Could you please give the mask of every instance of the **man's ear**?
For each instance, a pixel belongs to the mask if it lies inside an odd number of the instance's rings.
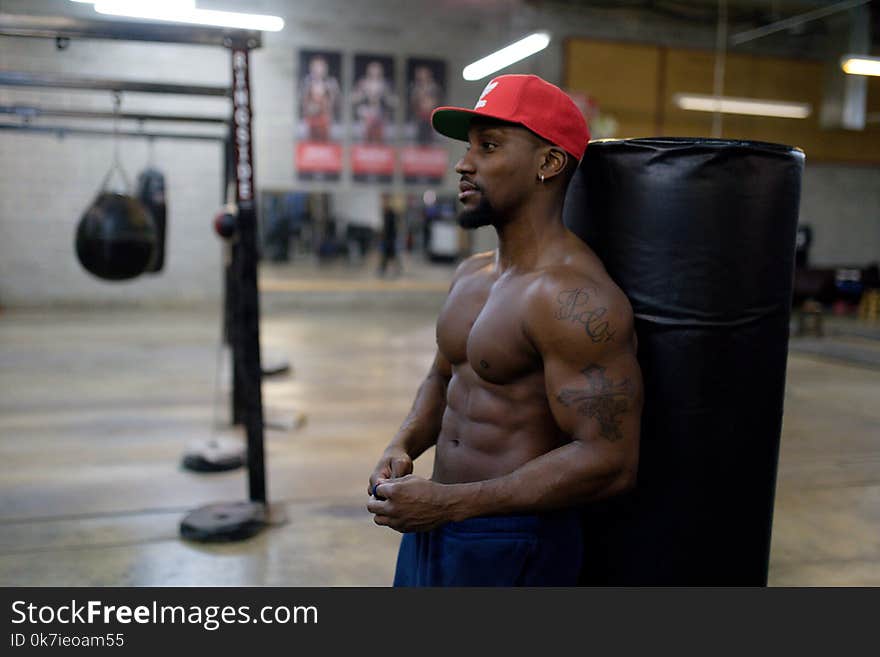
[[[558,175],[563,172],[570,156],[564,151],[555,147],[548,147],[543,156],[539,172],[539,178],[543,176],[544,181]]]

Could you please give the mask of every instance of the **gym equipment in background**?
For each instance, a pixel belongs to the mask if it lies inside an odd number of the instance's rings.
[[[804,157],[803,151],[778,144],[693,138],[656,138],[592,141],[570,186],[564,209],[565,224],[590,245],[632,304],[645,392],[637,488],[627,495],[590,505],[585,511],[586,535],[584,585],[765,585],[767,581],[776,473],[781,430],[794,264],[795,240]]]
[[[206,440],[195,441],[187,446],[182,457],[181,464],[183,468],[194,472],[203,473],[223,472],[243,467],[246,462],[246,447],[240,440],[217,436],[215,432],[221,425],[218,416],[218,398],[221,386],[221,374],[224,343],[232,346],[236,328],[232,326],[232,312],[228,302],[224,302],[220,341],[217,352],[212,410],[212,435]],[[227,295],[229,287],[236,285],[235,277],[231,271],[232,250],[238,231],[237,209],[233,203],[229,202],[215,215],[212,223],[214,231],[224,242],[223,254],[225,291]],[[233,375],[233,394],[230,400],[231,414],[229,425],[241,424],[242,410],[235,407],[236,399],[241,403],[241,395],[236,397],[235,392],[237,383]],[[235,366],[235,358],[233,353],[233,370]]]
[[[220,343],[218,347],[213,409],[212,432],[221,426],[218,415],[217,402],[220,386],[223,347],[228,346],[231,356],[231,392],[229,400],[230,413],[228,421],[230,425],[242,425],[246,416],[243,388],[250,384],[243,378],[241,330],[236,321],[241,295],[239,269],[241,265],[240,224],[235,197],[234,181],[231,177],[234,163],[231,141],[227,141],[225,174],[227,182],[225,189],[225,204],[215,215],[212,222],[213,231],[223,242],[224,297]],[[245,446],[238,442],[212,434],[207,440],[195,441],[186,447],[181,463],[183,468],[200,473],[224,472],[244,466],[247,462]],[[274,416],[269,412],[264,412],[263,428],[290,431],[303,427],[307,419],[304,413],[296,412],[288,416]],[[284,357],[262,360],[261,374],[262,378],[289,374],[293,369]]]
[[[153,218],[145,206],[136,198],[129,195],[131,185],[119,158],[118,118],[121,102],[121,93],[117,90],[114,94],[113,123],[113,161],[101,184],[97,197],[83,215],[77,227],[75,245],[77,256],[83,267],[98,278],[114,281],[133,279],[146,271],[154,259],[157,245],[157,231]],[[109,186],[115,172],[122,182],[121,193],[114,193]]]
[[[99,278],[112,281],[128,280],[137,277],[147,270],[156,248],[156,230],[151,216],[138,200],[130,196],[102,191],[83,215],[76,230],[75,247],[78,260],[87,271]]]
[[[19,37],[129,40],[160,43],[182,43],[219,46],[229,51],[233,86],[220,87],[80,78],[51,74],[0,71],[0,85],[60,88],[79,88],[224,97],[232,100],[231,147],[233,166],[226,178],[232,182],[238,215],[240,257],[236,263],[234,273],[239,289],[231,323],[236,329],[234,354],[240,380],[240,410],[247,438],[248,496],[247,501],[213,504],[194,510],[181,520],[180,533],[183,538],[206,542],[239,540],[255,535],[270,523],[280,521],[281,509],[270,509],[267,501],[264,456],[264,427],[261,382],[262,377],[259,336],[259,297],[257,283],[256,211],[252,140],[252,113],[249,75],[250,51],[261,46],[261,34],[255,31],[184,25],[158,25],[123,21],[75,19],[60,24],[51,17],[13,16],[0,14],[0,33]],[[55,133],[57,128],[41,127],[41,131]],[[215,140],[216,135],[192,137]]]
[[[232,95],[232,123],[230,127],[231,140],[227,144],[227,171],[223,193],[233,197],[237,211],[237,245],[240,257],[235,260],[234,275],[239,293],[232,309],[231,325],[234,329],[234,366],[241,381],[242,418],[247,438],[247,454],[249,500],[242,502],[220,503],[202,507],[191,512],[180,522],[181,537],[203,542],[239,540],[255,535],[271,521],[266,495],[264,452],[264,428],[259,321],[260,317],[257,278],[257,228],[256,185],[253,166],[252,115],[250,85],[250,50],[257,41],[250,39],[233,39],[228,36],[221,42],[231,53]]]
[[[156,244],[149,264],[145,271],[147,273],[157,273],[163,270],[165,260],[166,238],[167,206],[165,176],[153,166],[149,166],[138,175],[136,186],[136,195],[142,205],[147,208],[154,222],[156,233]]]
[[[238,222],[234,206],[227,205],[215,215],[213,222],[214,229],[217,236],[224,240],[230,240],[236,235],[238,228]]]

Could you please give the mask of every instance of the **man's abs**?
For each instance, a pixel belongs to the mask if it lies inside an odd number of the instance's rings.
[[[547,403],[542,372],[528,374],[516,381],[500,385],[487,382],[477,375],[468,363],[453,366],[453,375],[447,388],[447,402],[436,446],[433,479],[441,483],[459,483],[489,479],[506,475],[524,464],[566,442],[568,438],[560,432],[553,419]]]

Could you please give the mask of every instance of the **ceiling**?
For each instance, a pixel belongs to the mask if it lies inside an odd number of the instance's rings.
[[[522,0],[521,4],[510,0],[489,0],[486,4],[493,6],[519,4],[541,9],[600,10],[611,12],[634,13],[695,25],[714,26],[718,22],[719,0]],[[730,31],[741,31],[763,26],[843,3],[839,0],[726,0]],[[849,19],[845,7],[824,18],[807,21],[785,31],[782,36],[789,39],[801,37],[816,39],[826,37],[834,31],[846,28]],[[872,47],[880,51],[880,0],[872,0],[864,3],[868,9]],[[445,0],[446,2],[463,4],[467,0]]]

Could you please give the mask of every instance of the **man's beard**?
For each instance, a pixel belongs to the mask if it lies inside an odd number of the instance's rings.
[[[459,214],[457,220],[461,227],[467,229],[475,229],[485,226],[492,225],[496,217],[495,210],[487,199],[481,194],[480,200],[477,206],[471,210],[462,210]]]

